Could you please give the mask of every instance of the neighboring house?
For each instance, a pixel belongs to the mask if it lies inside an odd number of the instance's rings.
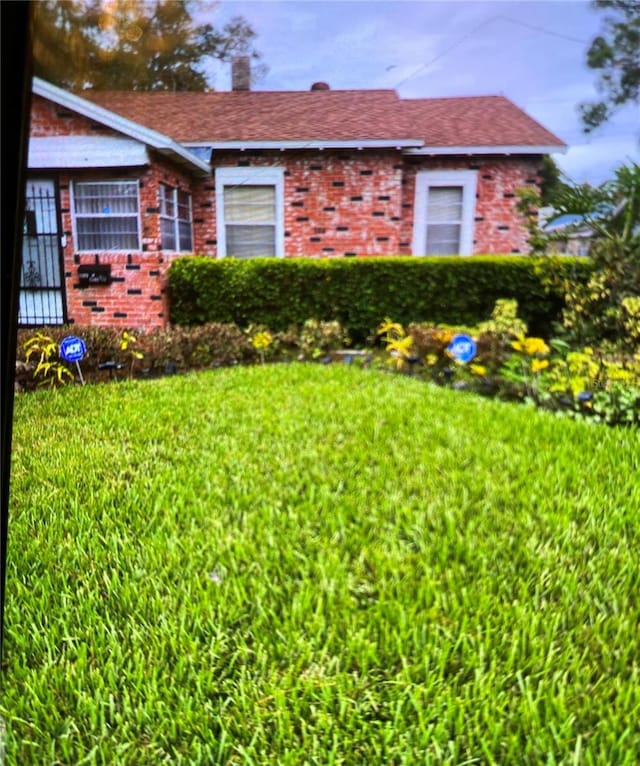
[[[542,155],[565,150],[561,141],[502,96],[401,100],[393,90],[333,91],[320,82],[306,92],[254,92],[236,81],[232,92],[82,92],[81,97],[36,79],[33,91],[25,247],[20,308],[20,324],[78,323],[131,327],[159,327],[168,320],[164,282],[167,266],[182,253],[197,253],[213,257],[296,256],[328,257],[417,254],[527,253],[527,235],[515,207],[517,187],[536,184]]]
[[[555,236],[549,249],[556,253],[577,256],[588,256],[593,234],[593,230],[585,224],[583,216],[575,214],[566,214],[555,217],[551,216],[542,227],[542,233]]]

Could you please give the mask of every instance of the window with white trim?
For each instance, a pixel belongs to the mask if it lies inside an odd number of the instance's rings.
[[[282,168],[216,168],[216,197],[219,255],[240,258],[284,256],[283,217],[283,202],[284,172]]]
[[[160,222],[161,228],[161,248],[168,251],[191,252],[193,248],[192,241],[191,195],[186,192],[173,188],[165,184],[160,184],[159,189]]]
[[[473,237],[477,175],[476,171],[420,171],[416,176],[413,245],[413,254],[418,255],[471,255],[473,248]]]
[[[78,251],[140,251],[140,229],[138,181],[103,181],[73,182],[73,219],[76,247]]]

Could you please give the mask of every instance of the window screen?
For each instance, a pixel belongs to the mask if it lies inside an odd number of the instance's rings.
[[[161,245],[163,250],[188,252],[192,252],[191,195],[186,192],[175,189],[161,183],[159,190],[161,237]]]
[[[463,210],[463,187],[453,187],[435,186],[429,188],[427,199],[427,233],[426,250],[427,254],[456,254],[460,252],[460,240]]]
[[[276,188],[270,185],[258,186],[241,185],[224,187],[224,213],[227,255],[243,258],[266,256],[274,256],[276,252],[275,238],[276,220]]]
[[[122,182],[79,182],[74,185],[74,212],[78,251],[140,250],[138,203],[138,185],[136,181],[124,181]]]

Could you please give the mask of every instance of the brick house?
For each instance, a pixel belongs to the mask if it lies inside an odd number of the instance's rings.
[[[327,257],[426,254],[526,253],[526,233],[515,208],[517,187],[537,184],[541,157],[565,149],[562,142],[503,96],[436,99],[402,99],[392,90],[332,91],[325,83],[317,83],[307,92],[256,92],[235,77],[231,92],[115,92],[83,91],[81,97],[34,79],[20,317],[21,324],[73,323],[146,328],[163,325],[169,317],[164,286],[166,270],[174,258],[189,252],[216,257]]]

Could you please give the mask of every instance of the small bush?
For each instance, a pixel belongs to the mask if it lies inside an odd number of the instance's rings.
[[[491,319],[479,324],[478,329],[480,333],[489,333],[502,339],[511,338],[516,338],[527,333],[528,329],[527,324],[522,319],[518,317],[518,304],[516,300],[511,299],[498,299],[492,312]]]
[[[350,344],[350,338],[338,321],[323,322],[311,319],[304,322],[298,342],[300,349],[305,357],[315,359],[331,351],[343,348]]]
[[[243,332],[235,325],[222,323],[209,323],[204,325],[193,327],[169,327],[138,335],[138,347],[144,354],[144,366],[148,373],[173,372],[202,369],[213,366],[226,366],[253,360],[254,353],[249,340]]]

